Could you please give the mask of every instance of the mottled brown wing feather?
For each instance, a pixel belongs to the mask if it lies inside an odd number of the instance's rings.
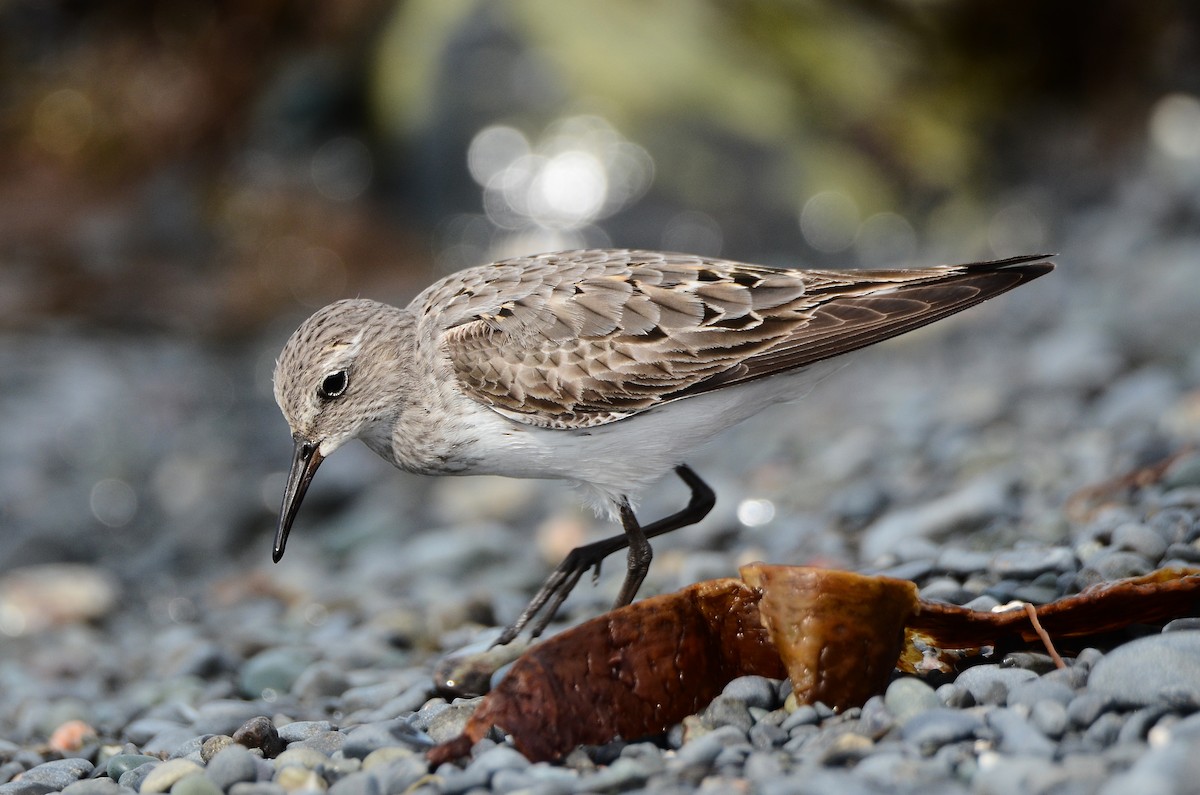
[[[959,311],[1048,271],[1053,265],[1034,262],[1042,257],[913,271],[855,271],[845,272],[781,270],[681,255],[631,251],[581,251],[504,261],[472,270],[429,288],[414,304],[438,309],[424,314],[442,319],[440,341],[465,393],[515,419],[551,428],[587,427],[614,421],[672,400],[798,368],[899,334]]]

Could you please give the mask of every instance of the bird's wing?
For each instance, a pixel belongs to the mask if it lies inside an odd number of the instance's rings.
[[[547,428],[581,428],[612,422],[680,398],[802,367],[889,338],[959,311],[1051,270],[1041,256],[920,270],[812,271],[776,269],[686,255],[639,251],[589,250],[507,260],[462,272],[432,286],[414,302],[424,324],[437,324],[423,338],[437,338],[465,394],[514,419]]]

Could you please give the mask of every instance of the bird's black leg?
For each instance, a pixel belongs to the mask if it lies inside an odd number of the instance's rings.
[[[577,583],[583,573],[592,568],[598,573],[601,562],[609,555],[627,547],[631,549],[626,576],[615,606],[621,606],[632,601],[648,569],[652,555],[649,539],[698,522],[707,515],[715,504],[715,492],[689,467],[681,464],[674,471],[691,489],[690,501],[682,510],[644,527],[640,526],[627,502],[621,506],[621,517],[625,533],[573,549],[544,583],[518,618],[498,638],[495,645],[502,645],[511,641],[537,616],[531,627],[531,637],[540,635]]]

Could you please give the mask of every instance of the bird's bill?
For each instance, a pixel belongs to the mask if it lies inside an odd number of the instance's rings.
[[[282,558],[292,524],[311,481],[324,457],[317,444],[303,439],[296,439],[294,453],[281,507],[279,521],[272,557],[276,564]]]

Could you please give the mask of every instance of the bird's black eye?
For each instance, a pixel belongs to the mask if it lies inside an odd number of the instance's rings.
[[[348,382],[346,370],[332,373],[326,376],[322,381],[318,389],[318,395],[323,399],[331,399],[339,397],[345,392]]]

